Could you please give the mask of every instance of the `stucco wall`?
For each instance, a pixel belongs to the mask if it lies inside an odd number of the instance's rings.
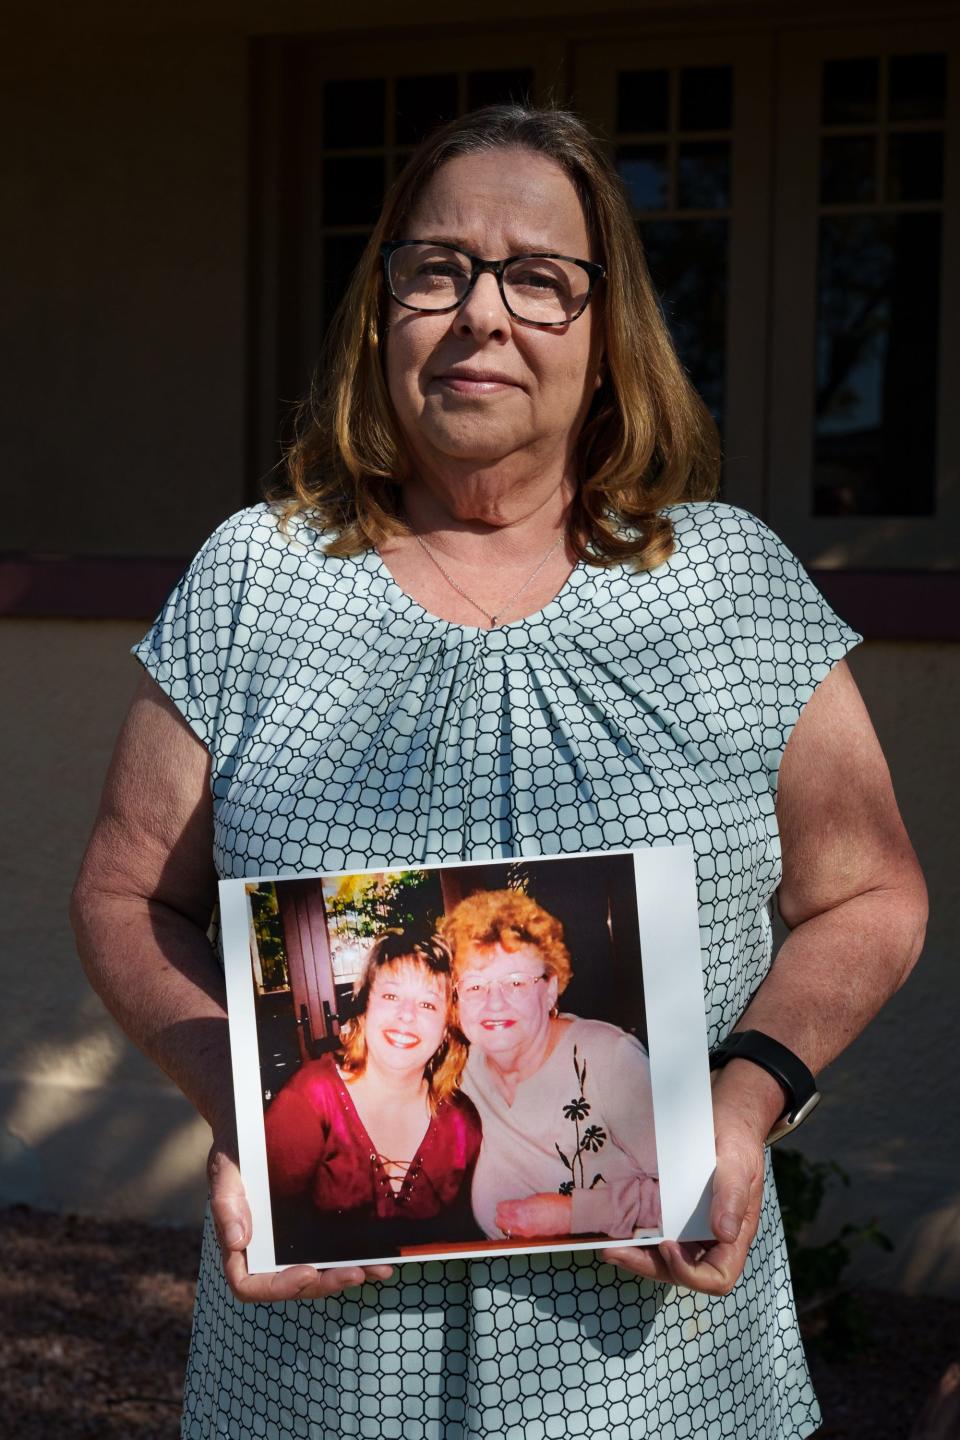
[[[3,712],[0,731],[6,763],[8,815],[0,852],[5,990],[0,1026],[0,1152],[4,1164],[0,1200],[172,1221],[195,1219],[202,1208],[206,1130],[171,1086],[128,1045],[89,991],[74,955],[66,915],[67,895],[87,836],[110,750],[138,671],[127,649],[144,627],[132,623],[7,622],[0,625],[0,668],[14,678],[15,692]],[[948,775],[958,773],[957,731],[945,720],[960,703],[960,650],[949,646],[872,644],[855,653],[851,660],[890,760],[903,813],[928,877],[933,903],[927,951],[911,982],[825,1077],[825,1101],[803,1132],[803,1148],[811,1157],[837,1160],[851,1173],[852,1189],[837,1193],[827,1220],[876,1218],[897,1244],[878,1272],[888,1282],[923,1291],[960,1293],[960,1174],[955,1147],[944,1142],[943,1119],[960,1112],[960,1075],[954,1062],[958,901],[951,853],[952,817]],[[878,1264],[873,1251],[860,1262],[868,1272]]]

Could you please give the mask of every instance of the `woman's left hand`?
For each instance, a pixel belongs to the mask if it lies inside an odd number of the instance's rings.
[[[496,1224],[508,1238],[524,1239],[542,1237],[567,1235],[571,1234],[573,1206],[570,1196],[547,1193],[539,1193],[522,1200],[506,1201],[498,1203],[495,1214]]]
[[[603,1250],[602,1258],[636,1275],[714,1295],[727,1295],[740,1277],[758,1227],[763,1197],[764,1165],[764,1140],[771,1124],[768,1095],[749,1095],[743,1092],[763,1087],[764,1073],[742,1061],[730,1066],[714,1089],[714,1116],[717,1160],[709,1222],[717,1239],[698,1242],[664,1241],[655,1246]],[[773,1102],[782,1104],[782,1092],[776,1089]]]

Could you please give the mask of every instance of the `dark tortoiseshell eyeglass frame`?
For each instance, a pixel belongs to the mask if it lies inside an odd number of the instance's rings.
[[[421,313],[443,314],[453,312],[465,303],[481,274],[490,273],[495,276],[505,308],[512,317],[524,324],[546,328],[557,328],[571,323],[582,315],[588,306],[597,283],[606,275],[605,267],[597,263],[554,252],[539,251],[516,254],[500,260],[487,260],[453,246],[427,240],[403,239],[383,244],[381,250],[385,279],[390,296],[404,308]],[[572,314],[556,321],[533,320],[518,313],[510,303],[505,292],[504,273],[508,266],[517,262],[532,259],[548,259],[561,260],[576,265],[585,272],[588,282],[587,292],[579,308]],[[451,305],[437,307],[413,305],[401,298],[395,291],[391,274],[391,259],[396,252],[406,246],[434,245],[461,256],[470,262],[471,272],[464,294]]]

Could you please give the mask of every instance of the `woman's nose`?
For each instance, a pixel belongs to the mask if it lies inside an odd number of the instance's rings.
[[[400,997],[397,1007],[397,1013],[399,1017],[405,1020],[412,1020],[415,1015],[415,1001],[410,997]]]
[[[484,339],[506,334],[510,325],[510,316],[504,305],[495,274],[487,272],[479,276],[470,293],[455,314],[454,330],[458,335]]]
[[[504,997],[503,988],[501,982],[493,982],[488,985],[486,1004],[487,1009],[495,1009],[506,1008],[506,1003]]]

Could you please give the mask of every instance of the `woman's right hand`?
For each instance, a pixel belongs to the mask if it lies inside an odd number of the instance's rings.
[[[309,1265],[296,1265],[275,1272],[250,1275],[247,1268],[245,1250],[252,1233],[252,1220],[237,1162],[230,1150],[215,1139],[208,1156],[207,1169],[211,1211],[222,1254],[224,1275],[235,1298],[244,1303],[264,1303],[320,1299],[363,1284],[367,1280],[386,1280],[392,1276],[392,1267],[385,1265],[318,1270]]]

